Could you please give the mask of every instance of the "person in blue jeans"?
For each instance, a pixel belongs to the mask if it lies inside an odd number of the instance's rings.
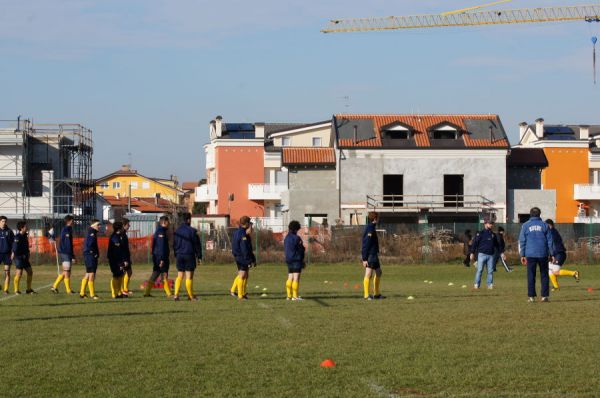
[[[473,261],[477,257],[477,267],[474,284],[474,289],[479,290],[484,267],[486,267],[487,273],[487,289],[493,289],[493,276],[495,261],[495,253],[500,253],[501,258],[504,258],[504,248],[501,248],[499,240],[497,236],[493,231],[494,221],[490,218],[486,217],[484,220],[484,229],[476,234],[471,249],[471,258]]]
[[[522,264],[527,266],[528,286],[528,302],[534,302],[536,296],[536,273],[538,265],[540,269],[542,302],[549,302],[549,271],[548,258],[552,256],[552,263],[555,262],[554,256],[555,252],[552,234],[547,224],[541,218],[541,210],[537,207],[533,207],[530,211],[530,219],[522,226],[519,237],[519,250]]]

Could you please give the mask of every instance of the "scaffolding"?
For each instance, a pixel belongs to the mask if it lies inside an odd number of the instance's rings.
[[[52,225],[69,213],[74,216],[76,225],[85,225],[96,216],[96,207],[95,186],[92,174],[93,143],[91,130],[79,124],[38,124],[18,118],[17,120],[0,120],[0,213],[10,218],[20,218],[30,220],[40,220],[47,225]]]

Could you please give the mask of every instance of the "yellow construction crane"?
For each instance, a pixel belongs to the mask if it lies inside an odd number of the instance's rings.
[[[529,23],[553,22],[564,21],[577,21],[600,22],[600,4],[573,6],[562,6],[539,8],[531,8],[499,10],[473,11],[486,7],[509,2],[513,0],[504,0],[491,3],[438,14],[432,14],[408,16],[398,16],[363,18],[331,20],[325,28],[321,30],[323,33],[354,32],[385,30],[449,27]]]

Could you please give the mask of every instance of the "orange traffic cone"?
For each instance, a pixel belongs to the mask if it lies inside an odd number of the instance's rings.
[[[322,362],[321,362],[320,366],[323,367],[335,367],[336,365],[334,361],[330,359],[327,359]]]

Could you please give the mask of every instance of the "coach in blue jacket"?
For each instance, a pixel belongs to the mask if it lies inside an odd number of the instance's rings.
[[[519,250],[522,264],[527,266],[528,282],[528,290],[529,302],[534,302],[536,295],[536,291],[535,287],[537,266],[539,266],[541,275],[542,302],[547,302],[549,295],[549,289],[548,258],[555,255],[554,245],[552,235],[547,224],[542,221],[541,216],[541,210],[535,206],[530,212],[530,219],[522,226],[519,238]]]

